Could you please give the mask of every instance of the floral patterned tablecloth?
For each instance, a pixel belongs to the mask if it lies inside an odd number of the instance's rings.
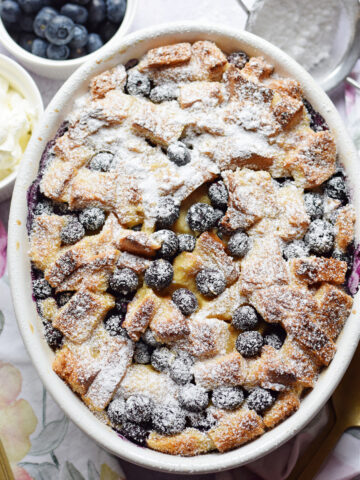
[[[47,393],[29,359],[18,330],[12,305],[6,266],[6,229],[10,202],[4,202],[0,208],[0,434],[17,480],[119,480],[123,479],[146,480],[191,478],[184,476],[175,476],[148,471],[119,460],[103,450],[67,419],[57,405]],[[184,0],[177,2],[170,0],[140,0],[132,30],[172,20],[184,20],[213,21],[240,28],[244,25],[245,17],[235,0]],[[247,466],[228,472],[200,477],[205,480],[281,480],[287,478],[301,451],[309,442],[313,436],[327,422],[327,407],[325,407],[311,424],[295,438],[271,454]],[[344,435],[317,480],[331,480],[360,479],[360,436],[356,430]],[[360,96],[352,87],[340,88],[332,97],[347,122],[351,133],[360,151]],[[34,75],[46,104],[61,85],[61,82],[51,81]],[[353,75],[360,75],[360,64]],[[195,480],[201,476],[192,476]]]

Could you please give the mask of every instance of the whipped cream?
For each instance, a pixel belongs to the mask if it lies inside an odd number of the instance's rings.
[[[35,109],[31,105],[27,99],[11,85],[7,79],[0,75],[0,109],[1,113],[0,120],[0,180],[2,180],[15,170],[25,150],[31,135],[36,115]]]

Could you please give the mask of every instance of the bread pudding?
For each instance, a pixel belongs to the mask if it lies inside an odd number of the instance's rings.
[[[240,51],[224,53],[210,40],[162,46],[91,78],[88,93],[75,101],[71,112],[43,153],[37,178],[28,191],[29,208],[28,223],[34,294],[46,341],[54,351],[53,370],[80,397],[97,418],[133,442],[167,454],[189,456],[237,448],[263,434],[293,414],[336,352],[336,340],[353,306],[346,284],[352,266],[355,217],[344,170],[337,160],[336,143],[323,117],[304,98],[301,85],[294,79],[280,77],[266,59]]]

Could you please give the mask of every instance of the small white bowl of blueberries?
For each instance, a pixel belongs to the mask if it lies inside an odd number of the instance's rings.
[[[14,57],[30,70],[38,74],[55,79],[65,79],[84,62],[100,53],[103,46],[114,43],[128,31],[133,19],[136,9],[137,0],[71,0],[67,1],[53,0],[0,0],[0,41]]]

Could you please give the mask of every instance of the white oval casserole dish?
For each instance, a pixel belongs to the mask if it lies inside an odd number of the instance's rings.
[[[41,325],[32,297],[28,251],[29,245],[26,228],[27,206],[26,191],[37,175],[39,160],[48,140],[52,138],[72,106],[73,99],[85,91],[89,80],[93,75],[133,58],[140,58],[148,49],[171,43],[204,39],[215,41],[225,52],[244,50],[251,55],[262,55],[273,64],[279,74],[297,79],[303,87],[304,95],[325,118],[336,138],[339,157],[348,174],[352,192],[352,198],[357,215],[360,219],[360,171],[356,152],[336,109],[327,96],[305,70],[287,55],[269,43],[245,31],[239,32],[218,26],[202,26],[194,24],[173,24],[166,26],[146,29],[126,37],[114,47],[107,49],[101,56],[85,64],[70,77],[51,102],[30,143],[20,167],[12,201],[9,228],[9,256],[11,285],[14,305],[19,327],[30,356],[45,386],[70,419],[105,449],[126,460],[150,469],[176,473],[204,473],[229,469],[253,461],[280,446],[303,428],[316,414],[328,399],[341,379],[356,349],[360,332],[360,324],[356,313],[359,309],[359,295],[355,296],[353,310],[337,342],[338,350],[330,366],[323,371],[314,389],[303,401],[299,410],[283,423],[254,441],[235,450],[222,454],[214,453],[188,458],[171,456],[138,446],[119,436],[96,418],[62,380],[52,371],[51,364],[53,354],[43,338]],[[356,239],[360,236],[359,223],[356,224]]]

